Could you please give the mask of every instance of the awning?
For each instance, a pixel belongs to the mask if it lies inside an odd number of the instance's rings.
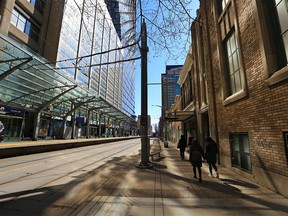
[[[171,112],[167,111],[165,114],[165,119],[163,120],[168,121],[174,122],[177,121],[185,121],[192,117],[193,117],[194,113],[194,111],[177,111]]]
[[[37,112],[42,112],[56,116],[66,118],[72,111],[77,109],[77,116],[81,117],[86,115],[88,111],[110,117],[116,120],[123,121],[129,123],[135,122],[135,120],[108,102],[94,91],[89,89],[80,82],[76,82],[75,80],[65,76],[63,71],[59,69],[55,69],[54,65],[49,62],[41,56],[23,45],[18,43],[10,38],[0,34],[0,90],[1,94],[0,99],[0,106],[7,106],[26,111]]]

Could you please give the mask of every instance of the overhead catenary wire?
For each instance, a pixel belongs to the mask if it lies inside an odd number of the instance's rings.
[[[190,2],[185,2],[184,4],[182,0],[170,0],[166,1],[160,0],[158,2],[158,7],[154,10],[157,10],[162,14],[162,18],[164,15],[163,9],[172,13],[180,19],[178,13],[186,14],[189,18],[204,25],[202,22],[197,19],[192,17],[189,12],[186,5],[183,5]],[[171,43],[166,42],[167,37],[177,37],[177,35],[172,32],[172,33],[163,27],[164,25],[156,23],[158,20],[151,19],[146,15],[143,7],[143,0],[139,0],[140,11],[140,15],[136,19],[141,18],[141,21],[144,17],[147,21],[158,29],[158,33],[162,35],[162,40],[153,39],[154,45],[156,40],[158,45],[162,42],[163,46],[166,50],[171,48]],[[46,64],[53,64],[62,62],[82,60],[84,58],[88,58],[97,55],[105,54],[109,52],[132,47],[134,46],[136,49],[138,41],[135,43],[130,44],[118,48],[100,52],[94,53],[84,56],[80,56],[73,58],[67,58],[59,60],[53,62],[45,63]],[[94,4],[96,3],[90,0],[90,4],[97,6],[98,9],[101,6]],[[78,10],[81,10],[80,6],[77,3],[77,1],[73,0],[76,3]],[[177,33],[185,34],[185,31],[180,31],[179,32],[179,28]],[[166,21],[162,19],[163,24],[168,25],[170,23],[165,23]],[[179,22],[180,25],[184,25],[185,23]],[[130,3],[128,4],[134,7],[136,6]],[[40,40],[44,40],[48,43],[50,43],[43,38]],[[121,1],[120,3],[127,4],[127,3]],[[178,2],[179,7],[176,7],[177,3]],[[84,26],[85,30],[87,27],[85,24]],[[168,51],[169,54],[174,53]],[[187,28],[180,28],[180,30]],[[107,16],[105,19],[109,19]],[[179,9],[181,6],[182,10]],[[90,41],[92,39],[89,37]],[[154,33],[153,36],[155,39]],[[163,10],[161,12],[159,10]],[[8,10],[10,9],[5,8]],[[157,31],[154,32],[157,33]]]
[[[57,67],[53,69],[66,69],[79,68],[79,69],[83,68],[100,66],[105,65],[120,63],[130,61],[134,61],[139,59],[142,57],[134,57],[136,58],[126,59],[110,62],[101,63],[95,64],[85,65],[81,66],[83,65],[79,66],[79,64],[77,67],[77,65],[69,67]],[[44,70],[46,69],[41,69]],[[47,70],[49,70],[48,68]]]
[[[133,46],[137,45],[140,42],[139,41],[135,42],[135,43],[124,46],[117,48],[112,49],[105,51],[100,52],[91,54],[90,55],[75,57],[77,58],[73,58],[61,60],[59,60],[51,63],[56,63],[68,61],[75,60],[80,60],[84,58],[92,57],[98,55],[105,54],[111,52],[116,51],[127,48]]]

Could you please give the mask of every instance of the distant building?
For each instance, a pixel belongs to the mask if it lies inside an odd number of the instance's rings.
[[[168,65],[167,64],[165,73],[161,74],[161,80],[162,100],[162,106],[161,104],[162,111],[161,118],[159,123],[160,133],[161,138],[163,137],[168,140],[172,139],[171,138],[171,134],[169,132],[170,125],[165,119],[165,115],[167,111],[171,110],[172,106],[175,102],[175,98],[176,96],[181,94],[181,91],[180,86],[178,83],[179,76],[183,65]]]
[[[175,102],[175,96],[180,94],[181,93],[180,86],[177,82],[179,78],[180,72],[182,68],[182,65],[167,65],[166,68],[166,72],[163,74],[161,74],[161,79],[162,99],[162,112],[170,109],[172,104]]]

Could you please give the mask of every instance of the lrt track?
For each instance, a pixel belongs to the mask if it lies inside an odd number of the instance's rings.
[[[83,147],[79,147],[82,149],[80,150],[75,149],[75,151],[69,153],[69,155],[73,155],[70,157],[79,157],[79,153],[85,152],[89,149],[90,153],[88,156],[82,157],[76,160],[73,160],[73,163],[76,163],[85,159],[92,158],[96,158],[96,157],[105,153],[111,152],[111,147],[116,146],[114,147],[119,146],[119,143],[107,143],[103,144],[104,149],[99,149],[100,144],[96,146],[99,148],[95,148],[95,146]],[[106,156],[92,162],[74,170],[64,175],[45,183],[45,184],[39,186],[43,187],[59,179],[66,177],[75,172],[80,171],[91,165],[106,159],[108,159],[122,152],[135,148],[134,152],[136,150],[137,150],[135,147],[136,143],[129,143],[129,147],[125,146],[125,148],[121,148],[121,149],[109,154],[109,156]],[[36,172],[32,173],[28,173],[25,175],[18,178],[15,178],[11,180],[3,182],[0,183],[0,186],[15,181],[20,180],[27,177],[28,175],[30,178],[34,175],[39,174],[58,168],[64,167],[65,170],[65,165],[72,163],[70,161],[68,162],[59,164],[48,169],[46,169]],[[5,168],[14,166],[19,165],[27,164],[33,162],[40,162],[36,165],[39,166],[50,162],[48,160],[51,162],[56,160],[51,160],[53,159],[57,159],[63,157],[63,155],[56,155],[58,156],[52,155],[54,156],[51,156],[34,160],[28,161],[24,163],[19,163],[11,164],[7,166],[5,166]],[[8,170],[7,172],[3,171],[5,172],[0,172],[0,176],[9,172]],[[109,147],[106,147],[107,144],[110,144]],[[62,151],[70,151],[68,150],[59,150]],[[128,142],[126,141],[119,141],[122,142]],[[114,151],[117,148],[113,148]],[[92,153],[91,150],[95,150]],[[29,169],[29,166],[25,166],[28,167]],[[3,160],[5,159],[0,159]],[[89,171],[92,172],[94,171]]]

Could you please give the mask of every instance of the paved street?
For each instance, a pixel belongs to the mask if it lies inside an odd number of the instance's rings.
[[[70,175],[70,183],[66,184],[61,180],[54,182],[52,186],[26,192],[20,196],[15,196],[14,200],[5,203],[6,197],[14,195],[1,193],[0,214],[5,215],[85,215],[127,215],[136,216],[163,215],[167,216],[182,215],[266,215],[288,215],[288,199],[261,186],[225,168],[220,167],[220,179],[208,177],[208,168],[205,162],[203,166],[203,182],[199,183],[193,176],[187,153],[185,160],[181,160],[175,144],[169,143],[169,148],[164,148],[161,142],[161,158],[154,156],[153,169],[140,169],[136,167],[140,161],[139,150],[135,150],[128,155],[113,157],[98,167],[88,170],[83,170]],[[151,147],[151,151],[159,150],[159,146],[156,141]],[[140,140],[136,139],[139,144],[140,148]]]

